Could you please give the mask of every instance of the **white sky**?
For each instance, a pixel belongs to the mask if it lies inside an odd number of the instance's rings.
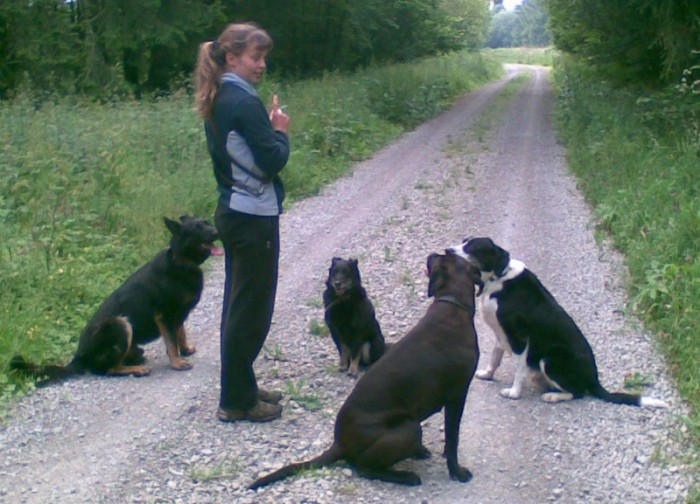
[[[517,5],[521,4],[523,0],[503,0],[503,5],[505,9],[509,10],[513,10]]]

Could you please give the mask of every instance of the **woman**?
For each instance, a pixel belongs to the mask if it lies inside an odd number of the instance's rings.
[[[290,153],[288,134],[290,119],[279,107],[275,98],[269,115],[253,87],[260,82],[266,69],[266,55],[272,47],[272,38],[254,23],[230,24],[217,39],[200,45],[196,73],[196,106],[205,123],[205,132],[220,196],[215,215],[215,222],[225,249],[225,281],[221,325],[221,390],[217,417],[224,422],[241,421],[265,422],[279,418],[282,412],[281,393],[258,388],[253,365],[269,332],[274,306],[278,276],[279,240],[279,216],[282,211],[284,189],[279,174],[286,164]]]

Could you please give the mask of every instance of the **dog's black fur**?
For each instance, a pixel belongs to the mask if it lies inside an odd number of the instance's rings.
[[[325,310],[325,320],[339,353],[340,370],[357,377],[360,365],[369,366],[375,362],[384,354],[386,345],[380,326],[376,318],[374,308],[362,284],[357,260],[334,257],[329,268],[323,299]]]
[[[419,485],[422,481],[416,473],[391,469],[395,463],[408,458],[424,458],[430,455],[422,443],[422,421],[444,408],[445,428],[445,452],[450,478],[463,482],[470,481],[472,474],[458,463],[459,429],[468,390],[477,365],[479,353],[475,329],[473,324],[475,284],[481,284],[477,269],[451,252],[444,255],[432,254],[428,257],[427,266],[430,277],[428,295],[435,298],[425,315],[407,335],[391,347],[384,356],[367,370],[359,380],[337,415],[333,444],[321,455],[309,461],[290,465],[255,481],[249,488],[255,489],[277,481],[309,468],[326,466],[344,458],[364,477],[407,485]]]
[[[499,365],[505,350],[511,350],[517,359],[514,385],[501,391],[501,396],[518,399],[529,368],[544,377],[551,390],[540,397],[546,402],[556,402],[590,395],[613,403],[653,407],[666,407],[664,402],[634,394],[609,392],[601,385],[593,352],[588,342],[575,322],[542,284],[535,274],[521,262],[511,258],[508,252],[494,243],[491,238],[466,238],[462,244],[451,248],[455,252],[479,268],[485,285],[484,292],[479,301],[481,315],[496,335],[497,341],[487,368],[476,373],[477,378],[491,380]]]
[[[181,357],[193,354],[196,350],[194,346],[187,343],[184,322],[199,300],[203,289],[203,275],[200,265],[213,253],[218,255],[222,252],[212,243],[219,238],[216,230],[208,222],[188,216],[182,216],[179,222],[165,218],[165,223],[171,234],[170,247],[163,250],[130,277],[103,302],[80,335],[78,348],[71,362],[65,366],[31,364],[18,355],[11,360],[11,368],[39,378],[42,385],[88,371],[98,375],[147,375],[151,371],[144,364],[143,349],[137,346],[148,343],[163,335],[171,367],[178,370],[190,369],[191,365]]]

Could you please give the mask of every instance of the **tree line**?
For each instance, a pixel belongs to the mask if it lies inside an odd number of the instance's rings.
[[[677,82],[683,71],[695,83],[700,66],[700,3],[696,0],[586,0],[525,0],[516,11],[503,11],[499,0],[333,0],[3,0],[0,4],[0,98],[7,98],[26,89],[33,93],[85,94],[96,97],[166,93],[189,85],[199,42],[215,38],[229,21],[255,21],[269,31],[276,42],[268,60],[271,72],[282,79],[314,77],[328,71],[350,71],[370,65],[407,61],[460,49],[481,47],[489,30],[489,46],[543,46],[551,40],[557,49],[585,60],[591,67],[620,82],[656,85]]]
[[[589,0],[585,1],[563,0],[543,0],[550,17],[549,26],[555,46],[560,50],[573,55],[587,62],[589,66],[617,82],[655,86],[678,82],[684,72],[694,79],[700,78],[700,5],[697,0]]]
[[[23,89],[56,93],[77,93],[95,96],[168,92],[188,84],[195,61],[197,47],[202,41],[215,38],[230,21],[254,21],[269,31],[276,42],[268,62],[271,71],[283,78],[313,77],[327,71],[349,71],[372,64],[409,61],[418,58],[482,45],[489,23],[489,5],[487,0],[404,0],[388,2],[379,0],[130,0],[4,0],[0,5],[0,98],[6,98]]]
[[[487,42],[487,46],[492,48],[507,47],[548,47],[551,43],[551,38],[548,29],[548,16],[541,0],[525,0],[513,10],[507,10],[500,5],[494,8]]]

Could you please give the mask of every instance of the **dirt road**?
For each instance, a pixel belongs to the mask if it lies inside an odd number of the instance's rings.
[[[619,256],[595,242],[592,216],[567,172],[563,149],[557,144],[551,123],[553,100],[546,68],[508,66],[508,77],[463,98],[449,111],[409,133],[315,197],[295,205],[283,218],[282,269],[273,329],[257,366],[261,385],[286,391],[284,418],[270,424],[221,424],[214,417],[218,396],[218,322],[222,280],[221,263],[212,261],[203,300],[187,322],[190,336],[199,349],[190,372],[170,371],[160,342],[146,347],[154,372],[147,378],[105,379],[86,377],[38,391],[20,402],[0,430],[0,501],[10,503],[240,502],[309,503],[540,503],[552,501],[571,503],[683,503],[690,480],[682,463],[682,428],[675,417],[684,413],[650,337],[625,313],[624,266]],[[626,373],[637,372],[655,381],[645,393],[672,403],[670,411],[643,410],[587,399],[554,405],[542,403],[533,387],[518,402],[501,398],[497,392],[512,378],[511,360],[507,357],[493,382],[473,382],[461,427],[460,459],[475,475],[468,485],[450,481],[442,453],[442,414],[438,414],[425,423],[424,440],[433,453],[432,459],[401,463],[422,475],[423,486],[410,488],[362,479],[342,464],[252,492],[244,489],[257,475],[318,453],[330,443],[335,415],[354,380],[336,371],[336,353],[328,337],[312,335],[309,328],[323,319],[320,298],[331,256],[358,257],[364,281],[388,340],[399,339],[427,307],[424,261],[428,253],[452,245],[469,235],[489,235],[531,267],[584,329],[596,354],[602,381],[610,390],[621,389]],[[510,79],[525,71],[531,78],[499,114],[493,106]],[[492,333],[476,319],[484,363],[493,345]]]

